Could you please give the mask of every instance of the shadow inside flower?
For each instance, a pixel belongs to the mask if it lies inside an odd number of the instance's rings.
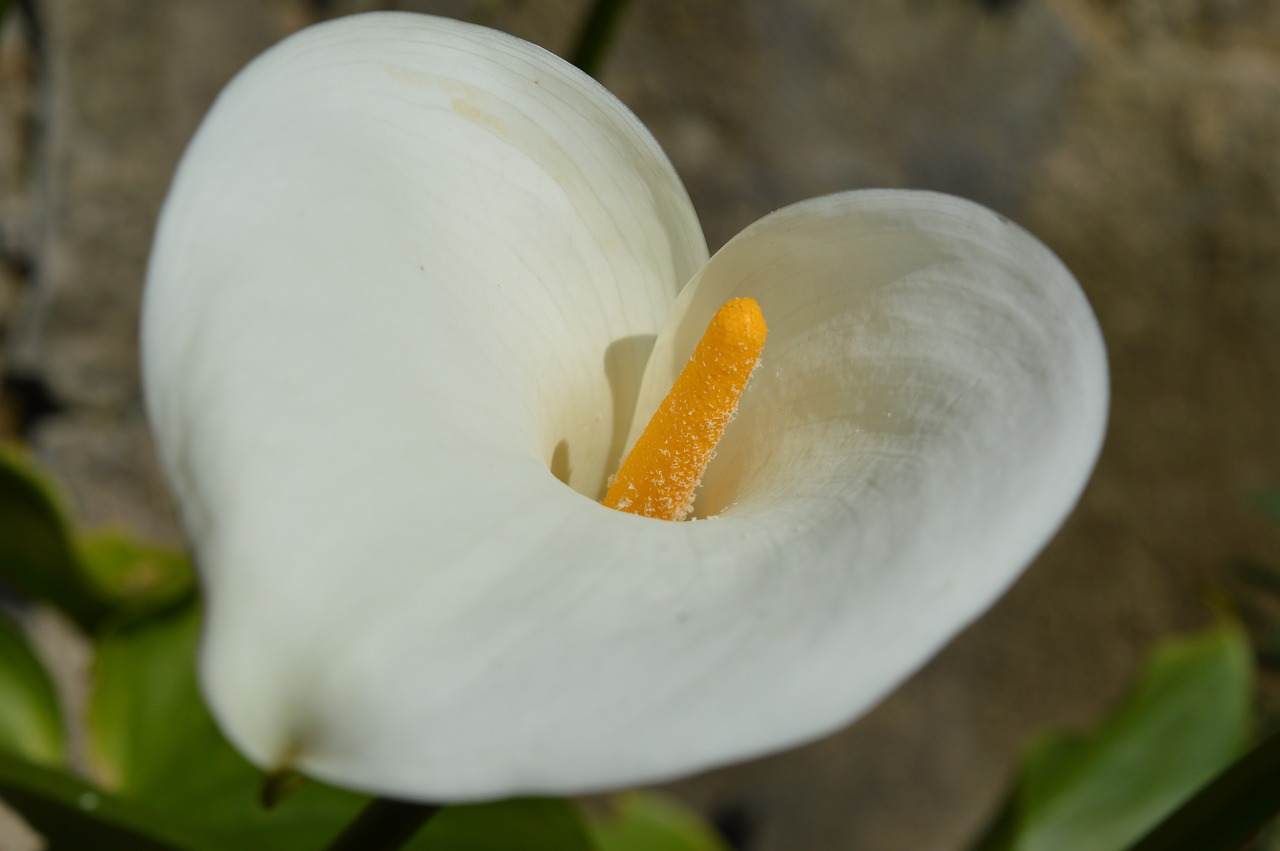
[[[648,358],[656,339],[656,335],[646,334],[619,338],[607,347],[604,358],[604,368],[612,398],[612,431],[605,466],[605,477],[597,484],[598,493],[592,494],[595,499],[602,498],[607,487],[608,477],[616,471],[621,462],[626,440],[634,414],[640,384]],[[553,474],[557,469],[555,461],[561,450],[558,445],[552,460]],[[565,451],[565,464],[566,476],[561,479],[567,482],[567,445]]]
[[[562,439],[555,446],[550,462],[550,472],[563,483],[568,484],[571,470],[569,459],[569,448],[567,440]]]

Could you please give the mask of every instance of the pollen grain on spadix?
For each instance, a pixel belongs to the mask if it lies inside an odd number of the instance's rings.
[[[658,519],[683,520],[690,514],[696,489],[730,420],[735,415],[741,395],[760,359],[768,329],[756,300],[738,297],[719,307],[697,347],[612,481],[603,503],[607,507]]]

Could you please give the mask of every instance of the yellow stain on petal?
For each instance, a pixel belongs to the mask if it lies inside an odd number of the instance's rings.
[[[602,503],[608,507],[657,519],[684,520],[692,509],[694,493],[736,408],[749,379],[758,364],[768,331],[758,304],[751,298],[738,298],[725,303],[717,311],[691,357],[614,478]]]
[[[456,113],[478,125],[487,128],[497,135],[505,140],[509,140],[510,136],[506,128],[498,118],[483,109],[474,101],[459,97],[453,97],[451,101],[451,106]]]
[[[442,92],[450,97],[450,107],[458,115],[480,126],[488,129],[504,140],[511,141],[511,135],[502,121],[485,107],[493,101],[493,97],[481,88],[442,76],[423,73],[406,68],[392,65],[383,67],[384,74],[391,80],[419,88],[426,88]]]

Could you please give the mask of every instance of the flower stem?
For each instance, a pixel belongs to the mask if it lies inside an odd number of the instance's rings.
[[[595,0],[582,25],[576,45],[570,55],[570,61],[581,70],[594,77],[598,77],[598,71],[606,50],[615,31],[617,21],[628,0]]]
[[[441,809],[440,805],[416,803],[384,798],[377,798],[370,802],[366,807],[328,847],[328,851],[393,851],[406,844],[432,816]]]
[[[1227,769],[1183,804],[1137,843],[1131,846],[1130,851],[1233,851],[1240,848],[1280,811],[1280,733],[1276,733]]]

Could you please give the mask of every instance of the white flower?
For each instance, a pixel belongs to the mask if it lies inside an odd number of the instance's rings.
[[[299,33],[258,59],[225,90],[185,156],[163,214],[150,267],[144,316],[145,382],[160,449],[199,560],[208,606],[200,675],[223,731],[253,760],[379,793],[435,801],[484,799],[519,793],[569,793],[656,781],[795,745],[836,729],[867,710],[987,607],[1044,545],[1077,499],[1101,444],[1107,405],[1106,355],[1094,317],[1072,276],[1038,241],[1000,216],[964,200],[918,191],[853,191],[792,205],[753,224],[710,259],[686,192],[656,143],[630,112],[595,82],[539,48],[493,31],[430,17],[384,13],[341,20]],[[627,442],[646,423],[717,306],[736,295],[756,298],[771,328],[764,358],[696,499],[697,522],[663,522],[613,511],[596,503]]]

